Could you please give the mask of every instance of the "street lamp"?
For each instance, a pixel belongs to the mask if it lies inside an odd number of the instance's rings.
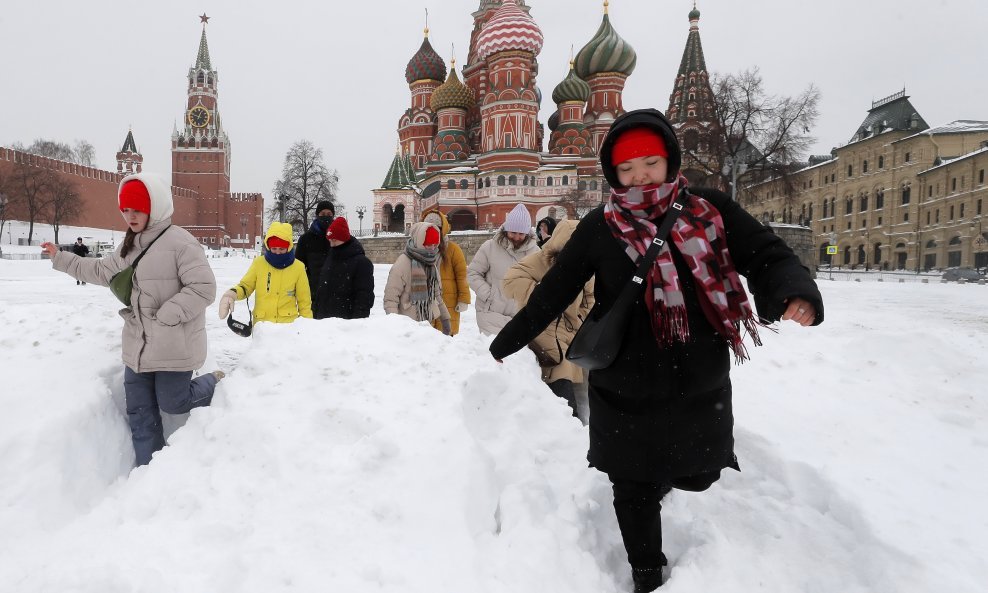
[[[730,155],[725,158],[725,165],[722,171],[726,176],[729,172],[731,176],[731,195],[732,201],[736,201],[736,194],[737,178],[739,174],[743,175],[746,171],[749,165],[735,155]]]
[[[357,214],[359,223],[358,230],[358,236],[362,236],[362,220],[366,211],[366,206],[358,206],[355,210]]]

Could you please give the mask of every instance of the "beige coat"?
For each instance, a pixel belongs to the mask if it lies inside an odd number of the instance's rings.
[[[476,312],[478,327],[482,333],[490,335],[497,334],[518,310],[516,302],[502,293],[502,282],[508,269],[516,263],[531,254],[540,250],[532,236],[517,250],[505,239],[501,239],[501,233],[484,243],[473,258],[467,269],[467,275],[470,286],[477,295]]]
[[[556,256],[569,239],[577,225],[577,221],[566,220],[559,223],[554,230],[552,236],[543,246],[542,251],[531,254],[513,266],[506,272],[503,284],[503,294],[515,300],[519,307],[523,307],[537,284],[541,281],[550,268]],[[583,291],[563,313],[557,321],[552,323],[534,340],[550,347],[558,343],[563,355],[594,303],[593,289],[594,282],[592,278],[584,287]],[[575,383],[582,383],[583,373],[581,368],[563,358],[560,365],[542,368],[542,379],[547,383],[562,379],[567,379]]]
[[[411,301],[412,260],[405,253],[401,253],[391,268],[385,288],[383,302],[385,312],[389,314],[402,314],[416,321],[450,320],[450,313],[441,296],[435,300],[432,306],[430,319],[419,319],[417,308]],[[415,223],[410,231],[415,240],[417,245],[421,246],[426,227],[433,226],[426,223]]]
[[[136,178],[145,183],[151,196],[152,210],[148,225],[135,239],[134,246],[125,258],[120,256],[120,248],[114,253],[101,258],[81,258],[69,252],[58,252],[53,259],[53,267],[85,282],[107,286],[114,275],[130,265],[153,239],[164,233],[149,249],[136,269],[130,307],[121,309],[119,313],[125,322],[122,334],[122,357],[124,364],[136,372],[187,371],[198,369],[204,364],[206,355],[205,310],[215,300],[216,282],[201,245],[192,235],[182,228],[171,224],[172,209],[170,188],[154,176],[138,174],[122,179],[121,184]]]

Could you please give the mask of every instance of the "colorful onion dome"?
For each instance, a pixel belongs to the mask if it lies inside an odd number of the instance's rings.
[[[565,79],[560,84],[556,86],[552,94],[553,102],[558,105],[567,102],[586,102],[591,94],[591,89],[588,83],[583,80],[576,75],[573,62],[571,61],[569,73]]]
[[[418,80],[435,80],[442,81],[446,79],[447,72],[444,60],[435,51],[431,45],[427,36],[426,36],[420,48],[407,64],[405,74],[406,81],[410,84]]]
[[[598,30],[592,39],[577,54],[575,67],[576,75],[585,80],[596,74],[607,72],[613,72],[629,75],[633,72],[637,61],[637,56],[632,46],[620,37],[611,25],[608,14],[605,14]]]
[[[477,54],[479,59],[483,60],[498,52],[514,50],[522,50],[538,55],[542,49],[544,38],[540,29],[531,17],[519,7],[516,0],[504,0],[501,6],[492,16],[483,27],[477,38]]]
[[[550,132],[554,132],[558,128],[559,124],[560,116],[558,108],[549,118],[547,122],[547,126]]]
[[[457,76],[454,62],[446,82],[441,85],[433,92],[430,103],[431,109],[435,112],[447,108],[456,108],[468,110],[475,105],[475,100],[471,89],[462,83]]]

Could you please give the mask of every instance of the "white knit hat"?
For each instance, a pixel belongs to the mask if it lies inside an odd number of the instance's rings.
[[[506,232],[530,234],[532,230],[532,218],[526,207],[522,204],[517,204],[507,215],[501,228]]]

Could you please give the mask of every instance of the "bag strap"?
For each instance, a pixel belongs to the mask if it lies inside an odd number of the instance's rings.
[[[685,188],[681,188],[679,194],[657,230],[656,234],[645,254],[640,258],[638,267],[631,279],[632,285],[641,285],[645,277],[664,245],[665,241],[673,226],[683,212],[689,194]]]
[[[131,265],[131,266],[135,270],[139,262],[150,248],[160,237],[164,235],[171,225],[169,225],[157,236],[151,241],[148,245],[139,255]]]

